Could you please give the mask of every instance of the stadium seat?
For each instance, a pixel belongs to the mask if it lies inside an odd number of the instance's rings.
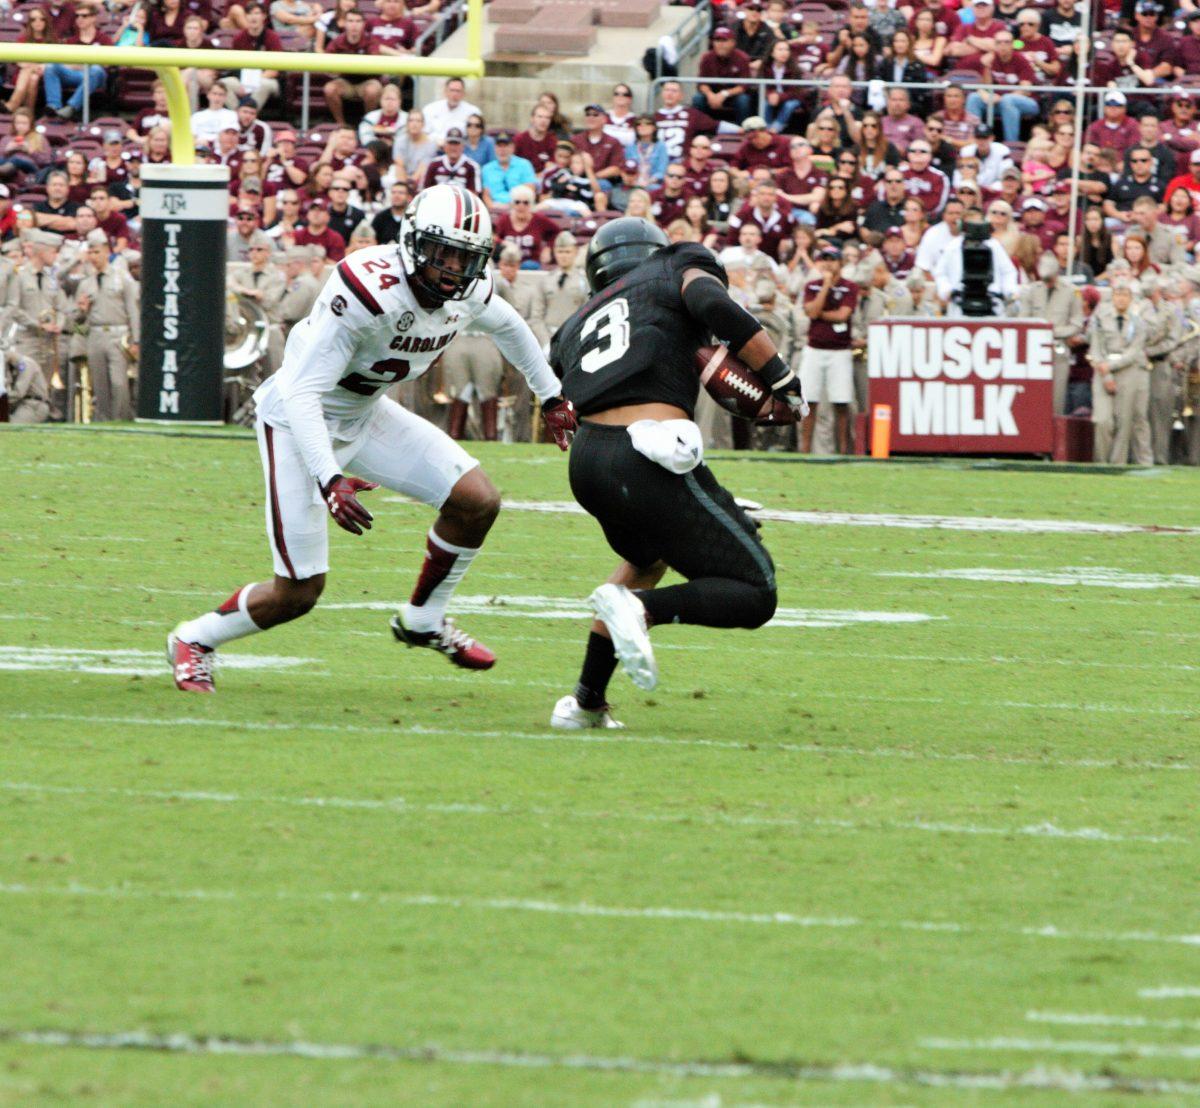
[[[539,214],[543,215],[547,220],[554,224],[559,232],[566,230],[574,230],[577,217],[565,212],[552,209],[543,209]]]
[[[820,31],[836,31],[844,25],[845,17],[844,13],[821,8],[805,14],[805,18],[815,23]]]
[[[293,28],[285,28],[277,32],[283,45],[285,50],[295,52],[307,52],[308,46],[308,41]]]
[[[52,146],[59,147],[66,145],[75,130],[74,124],[55,118],[37,121],[37,129]]]

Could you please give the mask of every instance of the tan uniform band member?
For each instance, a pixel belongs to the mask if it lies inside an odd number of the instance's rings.
[[[81,281],[76,294],[77,319],[87,324],[87,356],[95,402],[94,418],[98,421],[132,419],[133,413],[129,381],[130,363],[121,341],[128,339],[130,356],[137,359],[139,337],[139,289],[129,273],[110,264],[108,240],[102,231],[94,230],[87,237],[87,257],[95,272]]]

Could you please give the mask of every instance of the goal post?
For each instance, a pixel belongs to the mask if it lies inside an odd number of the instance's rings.
[[[94,46],[8,42],[0,43],[0,62],[81,65],[151,69],[164,81],[171,124],[173,164],[186,165],[194,163],[194,146],[190,123],[190,108],[180,69],[201,68],[221,70],[266,69],[288,72],[334,73],[363,76],[453,76],[479,78],[485,74],[482,56],[482,0],[467,0],[468,58],[450,58],[403,55],[350,55],[281,51],[237,51],[225,49],[192,50],[187,48]]]
[[[95,46],[0,42],[0,62],[105,66],[153,70],[164,84],[171,127],[171,163],[143,168],[143,255],[138,420],[172,423],[219,422],[224,381],[224,322],[228,168],[196,165],[190,106],[181,70],[191,68],[233,70],[252,69],[383,77],[428,76],[482,78],[482,0],[467,0],[467,59],[405,55],[350,55],[279,51]]]

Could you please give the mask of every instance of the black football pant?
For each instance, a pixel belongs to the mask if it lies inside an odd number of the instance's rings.
[[[579,503],[599,521],[610,546],[618,555],[641,570],[661,561],[686,578],[688,583],[639,592],[648,614],[654,624],[676,622],[726,628],[757,628],[769,620],[776,608],[776,583],[772,559],[761,542],[753,522],[703,464],[684,476],[673,474],[636,451],[625,428],[592,423],[582,420],[570,451],[569,475],[572,491]]]

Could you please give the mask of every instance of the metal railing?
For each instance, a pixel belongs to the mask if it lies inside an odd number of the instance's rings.
[[[453,30],[457,30],[461,19],[465,17],[466,4],[465,0],[458,0],[438,12],[434,20],[418,37],[413,44],[412,53],[423,56],[427,43],[432,42],[432,50],[438,49]],[[452,21],[454,26],[450,28]]]
[[[692,10],[691,14],[674,34],[677,44],[678,63],[682,63],[686,59],[701,52],[702,48],[706,48],[712,25],[712,13],[710,0],[699,0]]]

